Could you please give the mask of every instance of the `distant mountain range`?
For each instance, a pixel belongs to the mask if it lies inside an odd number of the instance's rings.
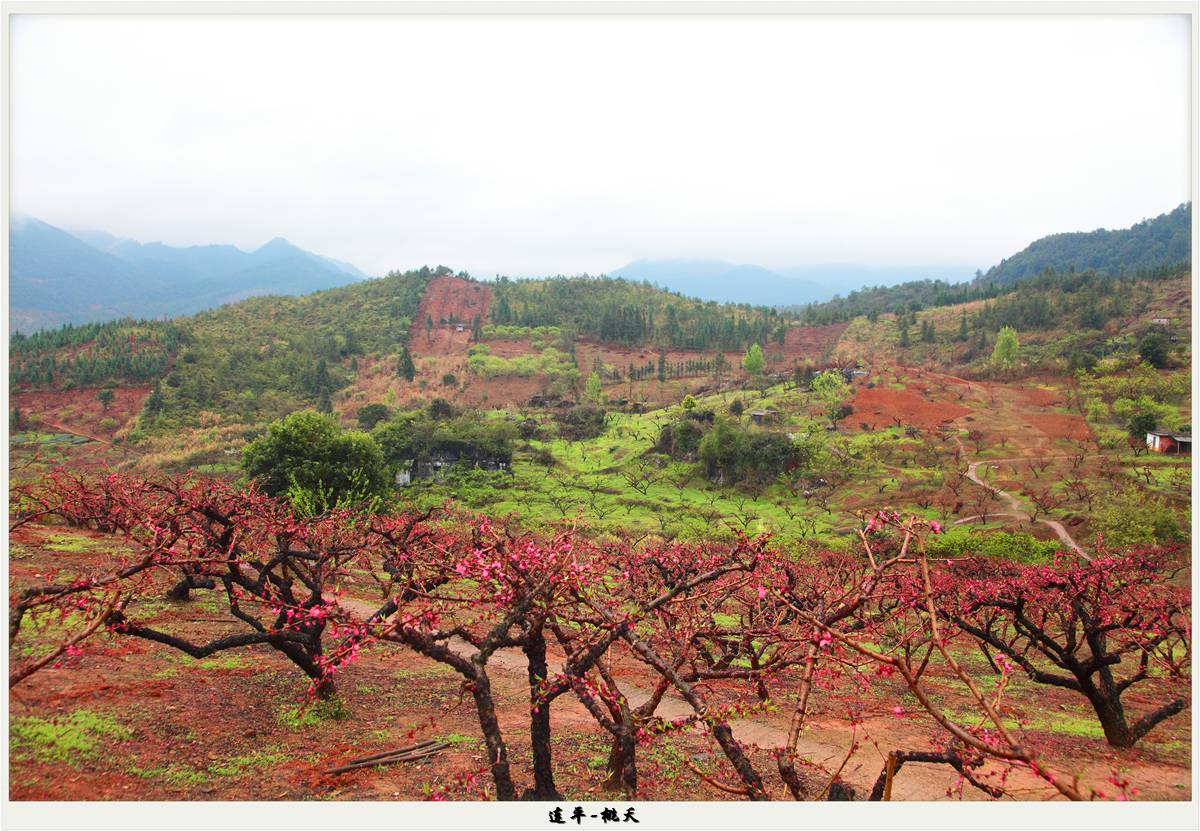
[[[768,269],[755,265],[734,265],[722,260],[675,259],[667,260],[640,259],[608,273],[635,282],[645,281],[689,297],[726,302],[788,307],[828,302],[838,294],[844,299],[853,292],[918,283],[1011,285],[1019,279],[1032,279],[1045,269],[1086,271],[1090,269],[1115,275],[1124,270],[1150,269],[1191,259],[1191,202],[1183,203],[1170,212],[1125,229],[1054,234],[1040,239],[982,274],[964,266],[919,266],[885,267],[844,264],[808,265]],[[887,309],[886,301],[877,298]]]
[[[687,296],[708,300],[770,306],[789,306],[828,301],[837,294],[845,295],[854,290],[873,285],[893,285],[907,281],[924,279],[957,282],[969,280],[974,274],[965,267],[942,266],[882,267],[845,264],[795,266],[771,270],[752,264],[734,265],[722,260],[703,260],[685,259],[657,260],[641,259],[610,272],[609,276],[639,282],[646,281]]]
[[[178,248],[155,242],[145,244],[99,231],[68,232],[31,217],[13,217],[10,222],[9,280],[10,331],[32,332],[39,329],[122,317],[149,318],[187,314],[262,294],[300,295],[331,287],[348,285],[368,276],[350,264],[307,252],[277,237],[249,254],[231,245],[209,245]]]

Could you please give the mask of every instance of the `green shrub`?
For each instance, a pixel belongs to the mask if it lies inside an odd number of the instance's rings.
[[[308,410],[294,413],[268,427],[267,434],[254,440],[243,451],[242,465],[251,479],[258,482],[264,493],[274,498],[296,500],[306,513],[317,514],[330,507],[373,501],[373,509],[381,509],[392,490],[380,446],[371,436],[360,432],[342,432],[331,417]]]
[[[1011,560],[1027,564],[1046,564],[1054,562],[1056,553],[1064,550],[1064,544],[1056,540],[1043,541],[1025,532],[997,532],[989,534],[973,534],[963,528],[932,537],[926,543],[927,554],[936,558],[960,558],[975,555]]]

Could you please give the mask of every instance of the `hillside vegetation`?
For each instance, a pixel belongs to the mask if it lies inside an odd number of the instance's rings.
[[[966,783],[989,799],[1190,799],[1190,570],[1191,437],[1191,272],[1187,262],[1121,272],[1048,268],[1011,286],[939,290],[930,303],[871,293],[878,304],[786,310],[692,300],[646,284],[592,276],[483,283],[439,265],[300,297],[260,296],[187,318],[69,326],[10,339],[10,686],[23,685],[12,715],[12,794],[24,798],[241,798],[272,800],[333,796],[372,781],[352,798],[638,799],[926,799],[961,796]],[[99,754],[101,734],[113,735],[121,752]]]
[[[1063,291],[1072,295],[1082,287],[1105,285],[1109,289],[1123,278],[1130,277],[1136,282],[1164,279],[1190,267],[1191,203],[1186,203],[1171,212],[1124,230],[1055,234],[1032,243],[1029,247],[984,273],[980,270],[973,281],[952,284],[941,280],[913,280],[894,286],[865,287],[826,302],[786,308],[807,324],[814,325],[849,319],[863,314],[893,312],[937,306],[959,305],[985,299],[994,299],[1020,288],[1020,283],[1046,280],[1057,281]]]
[[[260,296],[176,321],[116,321],[13,336],[10,343],[11,424],[31,452],[44,436],[75,435],[51,455],[101,457],[126,470],[195,470],[238,478],[243,449],[291,412],[314,410],[378,443],[389,479],[413,480],[398,496],[419,501],[451,498],[493,513],[517,512],[530,524],[561,522],[581,513],[597,531],[696,537],[768,530],[799,541],[854,525],[854,512],[889,505],[982,527],[995,524],[1042,541],[1066,539],[1043,520],[1065,518],[1085,543],[1121,521],[1096,509],[1094,494],[1107,487],[1160,507],[1154,537],[1172,538],[1185,530],[1191,483],[1185,465],[1131,444],[1146,428],[1190,429],[1190,267],[1161,264],[1120,273],[1047,269],[1008,288],[932,286],[905,286],[850,294],[851,305],[809,306],[799,313],[689,299],[647,284],[590,276],[481,283],[441,265],[298,297]],[[111,412],[103,390],[120,392]],[[1004,485],[972,478],[987,471]],[[823,380],[843,379],[831,393]]]

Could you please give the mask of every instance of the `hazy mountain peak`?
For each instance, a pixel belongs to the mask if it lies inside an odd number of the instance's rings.
[[[143,243],[90,228],[69,233],[30,216],[14,215],[10,221],[10,330],[30,332],[39,328],[125,316],[150,317],[191,313],[253,294],[301,294],[351,283],[365,276],[351,265],[306,252],[279,236],[250,254],[232,245],[195,245],[180,249],[160,242]]]

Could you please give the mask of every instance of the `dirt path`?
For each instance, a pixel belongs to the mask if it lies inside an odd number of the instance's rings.
[[[77,431],[55,422],[52,422],[46,426],[54,428],[60,432],[76,435],[107,446],[115,450],[120,450],[124,452],[131,452],[139,456],[138,452],[125,447],[120,447],[110,442],[100,438],[94,435]]]
[[[841,779],[854,788],[858,799],[865,799],[886,762],[887,748],[882,748],[877,740],[872,741],[875,752],[862,748],[845,763],[847,751],[860,737],[837,721],[812,718],[797,746],[798,755],[830,771],[841,769]],[[892,793],[895,800],[924,801],[949,798],[946,793],[958,783],[958,775],[947,766],[912,763],[894,780]],[[736,740],[745,745],[769,751],[786,746],[789,711],[759,719],[729,719]],[[500,671],[523,682],[527,674],[527,659],[518,649],[498,649],[488,662],[488,669]],[[552,710],[552,725],[577,727],[593,721],[582,704],[572,699],[561,698]],[[694,710],[673,690],[662,698],[654,714],[667,721],[694,716]],[[529,728],[521,709],[527,702],[517,700],[514,707],[497,708],[504,733],[521,731]],[[649,699],[651,693],[624,677],[618,679],[619,689],[633,707],[639,706]],[[1022,798],[1053,798],[1054,790],[1032,779],[1028,786],[1011,789]],[[342,598],[340,605],[365,621],[377,608],[358,600]],[[990,798],[981,791],[968,786],[962,789],[961,799],[981,802]],[[474,651],[468,642],[455,638],[448,643],[458,654],[467,657]],[[551,671],[562,671],[562,659],[550,659]],[[815,740],[815,736],[827,737],[828,741]]]
[[[995,493],[1007,502],[1012,510],[1008,513],[997,514],[993,516],[1012,516],[1024,522],[1039,522],[1050,527],[1063,542],[1079,555],[1090,562],[1090,557],[1074,540],[1063,525],[1057,521],[1048,518],[1034,520],[1031,515],[1021,510],[1021,502],[1011,494],[993,486],[981,479],[976,472],[979,465],[984,464],[998,468],[1000,464],[1008,464],[1026,460],[1019,459],[985,460],[975,461],[970,463],[964,475],[973,482]],[[978,515],[957,520],[955,524],[963,524],[979,518]],[[961,441],[956,438],[961,447]]]

